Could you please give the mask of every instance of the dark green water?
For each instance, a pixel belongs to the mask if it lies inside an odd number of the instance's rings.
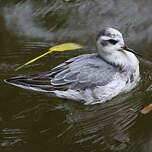
[[[35,0],[20,1],[14,0],[0,0],[0,94],[0,152],[114,152],[118,151],[127,152],[152,152],[152,113],[143,116],[139,113],[143,107],[152,102],[152,46],[152,1],[150,0],[94,0],[76,0],[70,3],[66,3],[61,0],[49,0],[51,1]],[[141,82],[135,89],[128,93],[122,94],[103,104],[87,106],[80,103],[51,97],[47,95],[21,89],[4,83],[3,80],[14,76],[31,74],[46,71],[72,57],[82,54],[95,52],[95,39],[100,29],[105,26],[114,27],[122,32],[125,38],[126,43],[132,48],[144,55],[140,60]],[[83,45],[86,49],[75,51],[58,53],[54,53],[45,57],[38,61],[16,72],[14,70],[15,68],[29,60],[47,51],[48,47],[65,42],[76,42]]]

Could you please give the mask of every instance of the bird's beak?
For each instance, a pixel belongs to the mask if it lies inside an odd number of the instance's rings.
[[[136,55],[141,57],[142,55],[133,50],[129,48],[125,45],[121,48],[127,51],[131,52]]]

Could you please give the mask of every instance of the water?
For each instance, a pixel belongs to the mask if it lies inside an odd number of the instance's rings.
[[[58,152],[62,151],[67,152],[113,152],[117,151],[130,152],[152,152],[152,132],[151,113],[145,116],[140,114],[140,110],[145,106],[151,102],[152,96],[152,60],[151,46],[152,36],[152,18],[151,14],[152,4],[150,0],[145,1],[121,0],[76,0],[69,3],[62,0],[52,0],[48,1],[36,0],[21,1],[17,0],[0,0],[0,83],[1,87],[0,100],[0,151],[5,152],[45,152]],[[108,26],[116,28],[122,32],[129,47],[134,49],[144,56],[140,60],[141,81],[138,86],[130,92],[125,94],[121,94],[110,101],[100,104],[87,106],[77,102],[51,97],[47,95],[21,89],[4,83],[3,80],[14,76],[31,74],[46,71],[70,58],[81,54],[95,52],[95,38],[99,31],[104,26]],[[86,47],[83,50],[58,53],[53,53],[30,65],[16,72],[13,70],[18,66],[43,53],[51,46],[65,42],[76,42]]]

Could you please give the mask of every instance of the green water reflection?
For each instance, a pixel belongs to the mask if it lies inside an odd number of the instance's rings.
[[[152,117],[150,112],[147,116],[142,116],[139,112],[143,107],[151,102],[151,89],[147,90],[152,83],[152,52],[152,48],[151,44],[152,40],[152,18],[151,13],[152,5],[152,1],[135,1],[131,0],[127,1],[116,0],[77,0],[70,3],[66,3],[62,0],[55,0],[49,1],[35,0],[22,1],[0,0],[0,16],[1,20],[0,25],[0,86],[1,84],[0,95],[0,151],[5,152],[58,152],[62,151],[67,152],[111,152],[115,151],[132,152],[151,152],[152,148],[151,144],[152,138],[152,125],[151,121]],[[90,106],[86,106],[77,102],[50,97],[49,95],[41,94],[11,86],[3,82],[4,79],[20,75],[24,75],[46,71],[70,58],[81,54],[95,52],[95,39],[98,32],[104,26],[108,26],[113,27],[121,31],[125,37],[126,43],[132,48],[138,50],[144,56],[140,60],[141,82],[134,90],[126,94],[121,94],[107,103]],[[49,55],[17,72],[14,71],[15,68],[29,60],[41,54],[53,45],[59,44],[65,42],[76,42],[83,45],[86,49],[78,51],[59,53],[55,53]]]

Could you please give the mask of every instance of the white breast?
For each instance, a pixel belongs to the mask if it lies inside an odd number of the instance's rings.
[[[110,57],[109,54],[106,58],[106,56],[103,58],[115,66],[121,67],[122,68],[122,72],[119,72],[114,75],[113,80],[106,85],[104,86],[96,86],[93,90],[92,88],[88,88],[84,90],[78,90],[80,91],[70,89],[66,91],[54,91],[54,92],[58,97],[70,99],[75,100],[81,100],[85,101],[85,104],[91,104],[102,103],[113,98],[115,96],[122,92],[127,91],[129,91],[135,87],[139,79],[139,62],[135,55],[133,53],[125,51],[124,53],[122,52],[120,52],[116,51],[118,52],[117,54]]]

